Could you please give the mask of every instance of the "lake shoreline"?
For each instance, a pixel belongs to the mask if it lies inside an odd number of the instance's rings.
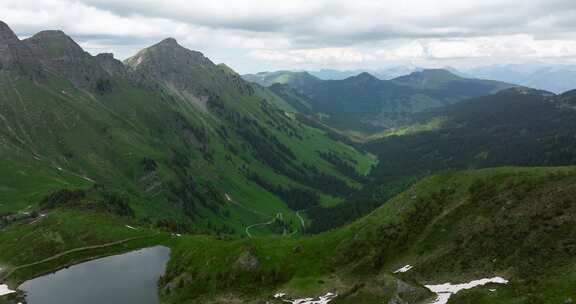
[[[97,297],[98,301],[102,300],[107,303],[111,303],[115,301],[119,303],[132,303],[121,299],[128,297],[149,299],[150,303],[156,303],[158,296],[158,280],[165,272],[172,250],[167,246],[158,245],[150,247],[137,249],[122,253],[96,258],[59,269],[23,282],[18,288],[19,292],[23,293],[28,303],[56,303],[69,304],[81,302],[88,303],[95,300],[95,295],[102,295]],[[119,283],[125,286],[118,290]],[[125,293],[124,289],[133,290]]]

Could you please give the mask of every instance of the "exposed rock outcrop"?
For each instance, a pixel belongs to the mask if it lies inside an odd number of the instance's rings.
[[[12,71],[21,73],[31,77],[40,77],[42,74],[42,69],[40,64],[31,51],[22,41],[20,41],[13,31],[4,22],[0,21],[0,71]]]

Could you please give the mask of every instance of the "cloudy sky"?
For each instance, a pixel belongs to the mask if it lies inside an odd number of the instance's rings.
[[[401,64],[413,64],[425,66],[470,66],[483,64],[537,62],[576,63],[576,0],[299,0],[42,0],[0,0],[0,20],[7,22],[20,37],[26,37],[45,29],[62,29],[92,53],[111,52],[121,59],[131,56],[140,49],[167,37],[175,37],[182,45],[202,52],[216,62],[224,62],[243,73],[266,70],[335,68],[339,69],[378,68]]]

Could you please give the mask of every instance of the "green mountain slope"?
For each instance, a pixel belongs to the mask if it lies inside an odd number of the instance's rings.
[[[561,270],[573,267],[574,207],[572,195],[576,173],[573,168],[546,168],[536,169],[503,168],[443,174],[425,179],[366,217],[344,228],[323,235],[295,240],[264,239],[253,242],[221,242],[208,246],[213,249],[199,260],[189,261],[185,256],[198,256],[200,246],[190,239],[190,245],[176,248],[176,260],[172,261],[164,285],[178,286],[163,294],[168,303],[195,303],[198,296],[204,293],[209,297],[235,297],[252,296],[270,301],[274,292],[285,292],[293,296],[318,296],[330,291],[343,295],[333,303],[386,303],[397,297],[408,303],[427,303],[434,298],[409,285],[465,282],[475,279],[500,275],[510,280],[510,285],[497,286],[498,292],[491,295],[487,287],[477,289],[483,298],[504,303],[558,302],[572,296],[569,286],[576,278],[568,272]],[[244,269],[237,265],[248,257],[254,261],[253,268]],[[393,275],[394,271],[407,263],[415,267],[405,273]],[[407,283],[403,294],[394,288],[397,278]],[[222,267],[206,266],[201,262],[210,258]]]
[[[573,124],[576,112],[565,105],[575,98],[568,94],[556,96],[548,92],[525,89],[509,89],[496,94],[467,101],[430,113],[422,118],[423,122],[433,120],[442,117],[442,122],[434,129],[408,133],[400,136],[389,136],[367,144],[372,151],[378,151],[381,157],[379,168],[375,173],[382,179],[393,180],[400,175],[421,175],[440,170],[451,169],[492,167],[502,165],[534,166],[539,165],[566,165],[574,163],[573,148],[575,143],[572,136]],[[394,152],[403,151],[402,158]]]
[[[557,96],[548,92],[519,88],[512,88],[493,95],[473,99],[425,113],[421,113],[414,123],[392,130],[382,138],[365,143],[364,148],[379,156],[379,162],[370,175],[373,181],[361,191],[348,198],[346,202],[334,208],[316,208],[309,210],[309,217],[314,218],[331,219],[313,222],[309,232],[321,231],[339,226],[369,212],[380,205],[381,201],[389,198],[424,176],[448,170],[456,170],[505,166],[558,166],[575,164],[574,149],[576,145],[573,134],[576,111],[570,106],[575,102],[574,95],[569,93]]]
[[[339,294],[333,303],[386,303],[401,301],[405,303],[429,303],[435,298],[422,284],[457,283],[498,275],[510,280],[509,284],[480,287],[457,295],[448,303],[557,303],[573,296],[572,286],[576,281],[570,269],[574,267],[575,207],[573,195],[576,176],[574,167],[544,168],[502,168],[446,173],[426,178],[416,184],[367,216],[345,227],[323,234],[307,237],[270,237],[239,240],[200,236],[174,236],[159,234],[140,226],[135,230],[125,228],[123,220],[110,216],[103,217],[96,211],[57,209],[41,220],[15,223],[0,237],[0,248],[11,248],[0,252],[0,264],[10,268],[39,260],[71,248],[81,248],[87,244],[106,244],[135,237],[144,237],[120,246],[110,246],[92,250],[82,250],[59,261],[52,261],[19,269],[10,276],[13,283],[71,260],[163,243],[173,250],[166,276],[162,279],[160,289],[163,303],[258,303],[264,301],[280,303],[271,296],[279,292],[287,293],[291,298],[315,297],[330,292]],[[101,228],[97,235],[83,223],[88,222]],[[413,269],[403,273],[393,273],[408,263]],[[74,237],[68,233],[69,229],[78,229]],[[33,238],[35,242],[18,241]]]
[[[355,173],[366,172],[374,161],[372,157],[331,139],[322,131],[302,124],[275,106],[282,98],[267,89],[255,87],[243,81],[239,75],[222,65],[216,65],[201,54],[181,47],[172,39],[167,39],[142,51],[123,64],[108,54],[90,56],[61,31],[46,31],[21,41],[3,24],[2,36],[8,48],[1,53],[3,65],[0,71],[0,134],[3,171],[11,172],[8,181],[20,173],[8,169],[21,166],[31,174],[38,172],[31,180],[44,178],[64,180],[53,187],[40,187],[45,190],[29,198],[10,194],[25,190],[24,185],[1,185],[2,195],[8,200],[0,202],[4,211],[17,212],[24,206],[37,204],[37,199],[51,190],[89,186],[95,184],[126,192],[139,219],[183,229],[243,233],[248,225],[266,222],[279,214],[283,215],[282,225],[290,232],[302,229],[296,210],[336,201],[361,186]],[[270,233],[269,227],[263,226],[252,233]],[[324,154],[336,155],[327,159]]]

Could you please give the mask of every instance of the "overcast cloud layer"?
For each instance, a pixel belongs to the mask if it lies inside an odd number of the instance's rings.
[[[121,59],[131,56],[138,50],[169,36],[178,39],[183,46],[200,51],[217,62],[225,62],[241,72],[281,69],[356,68],[378,68],[392,65],[410,63],[427,66],[463,66],[493,63],[514,63],[530,61],[548,61],[556,63],[576,63],[576,0],[392,0],[292,0],[288,1],[266,0],[121,0],[0,0],[0,20],[7,22],[19,36],[25,37],[45,29],[62,29],[92,53],[111,52]]]

